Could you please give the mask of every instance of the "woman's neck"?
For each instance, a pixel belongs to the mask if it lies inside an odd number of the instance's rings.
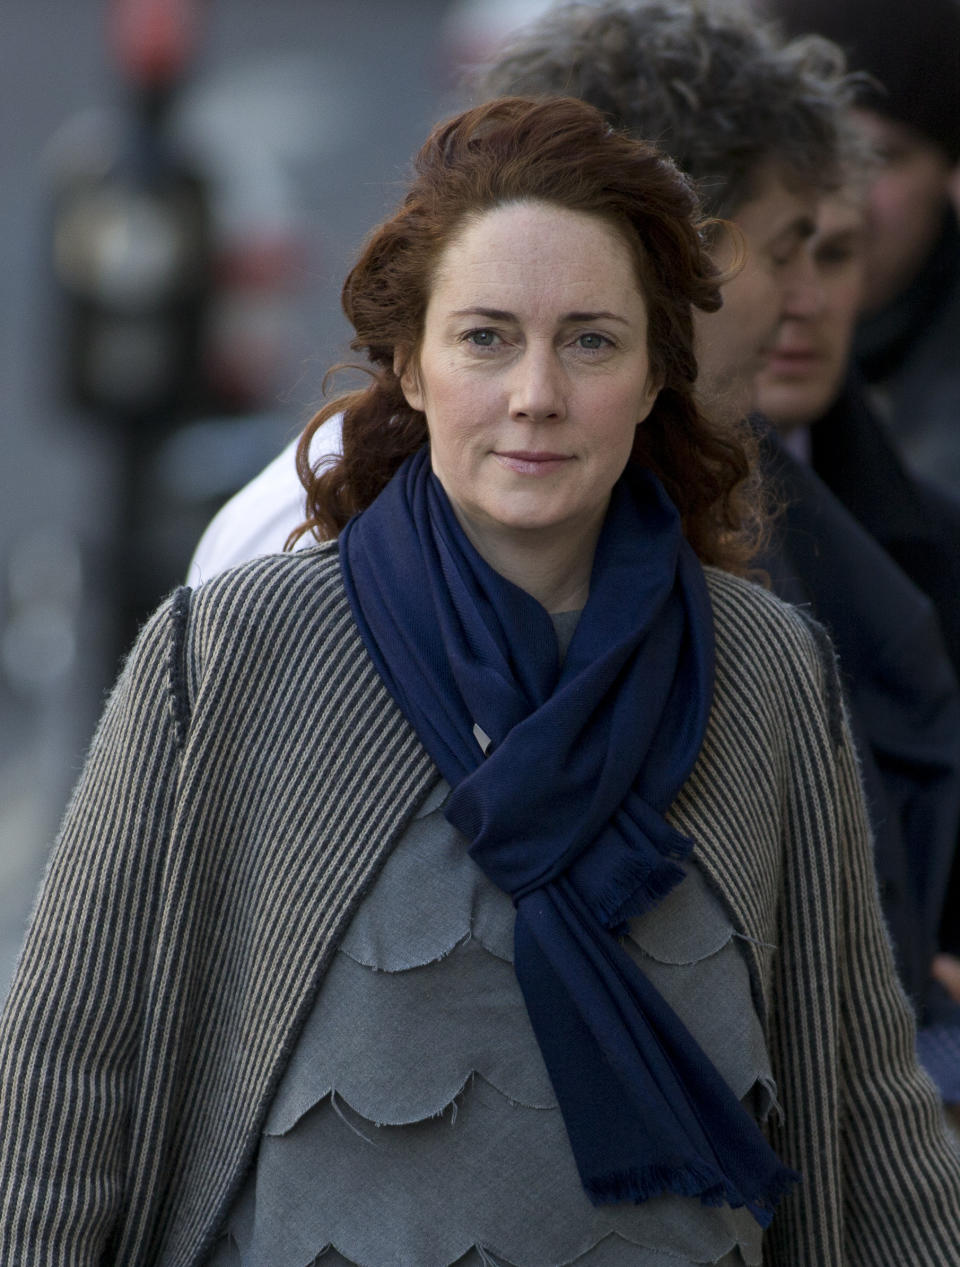
[[[476,525],[460,520],[465,533],[477,551],[494,570],[533,597],[550,613],[580,610],[585,606],[588,597],[595,550],[603,520],[587,528],[580,526],[575,535],[567,531],[520,530],[478,531]]]

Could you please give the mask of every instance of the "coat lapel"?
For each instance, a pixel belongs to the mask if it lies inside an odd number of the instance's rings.
[[[782,847],[778,814],[770,808],[782,803],[783,793],[773,734],[763,738],[763,719],[748,681],[741,680],[739,665],[743,650],[723,646],[728,621],[717,621],[717,675],[710,718],[698,761],[667,815],[670,821],[694,841],[694,855],[740,937],[750,971],[754,1002],[764,1023],[768,1013],[771,954],[776,948],[778,933],[778,906],[781,889]],[[760,727],[759,739],[749,750],[742,741],[743,720],[752,714],[754,725]],[[716,583],[711,585],[715,610],[724,600]]]
[[[235,677],[250,698],[230,700],[237,723],[225,737],[223,717],[201,697],[197,700],[185,766],[193,773],[175,829],[165,896],[172,935],[159,944],[154,979],[163,985],[146,1032],[157,1035],[146,1058],[147,1066],[178,1070],[177,1093],[158,1105],[143,1137],[162,1135],[167,1146],[156,1173],[171,1175],[157,1215],[163,1238],[154,1263],[182,1267],[202,1262],[255,1153],[266,1112],[336,946],[358,905],[438,773],[389,694],[359,640],[337,581],[318,618],[309,611],[309,595],[299,594],[304,629],[317,629],[320,646],[298,641],[295,667],[278,655],[265,673],[246,669]],[[293,681],[311,683],[292,707],[282,692]],[[179,1025],[163,1024],[159,1015],[183,1010]]]

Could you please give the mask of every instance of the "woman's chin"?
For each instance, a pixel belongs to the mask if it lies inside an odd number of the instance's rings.
[[[556,503],[544,504],[542,499],[523,499],[494,505],[469,516],[468,535],[490,536],[502,540],[512,537],[529,545],[541,540],[545,543],[552,542],[568,533],[572,545],[598,521],[602,521],[604,510],[595,508],[587,510]]]

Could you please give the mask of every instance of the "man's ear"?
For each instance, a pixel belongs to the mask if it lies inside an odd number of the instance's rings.
[[[393,364],[393,370],[398,379],[405,398],[411,409],[424,412],[423,394],[420,384],[415,355],[407,349],[398,348],[394,351]]]

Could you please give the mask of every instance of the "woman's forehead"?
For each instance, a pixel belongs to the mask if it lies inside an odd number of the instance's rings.
[[[570,295],[570,301],[589,308],[608,307],[611,295],[625,298],[637,292],[632,255],[623,234],[599,216],[541,203],[509,203],[472,218],[441,252],[431,287],[431,299],[451,297],[481,288],[490,298],[475,297],[469,301],[485,307],[501,306],[497,296],[520,287],[539,287]]]

